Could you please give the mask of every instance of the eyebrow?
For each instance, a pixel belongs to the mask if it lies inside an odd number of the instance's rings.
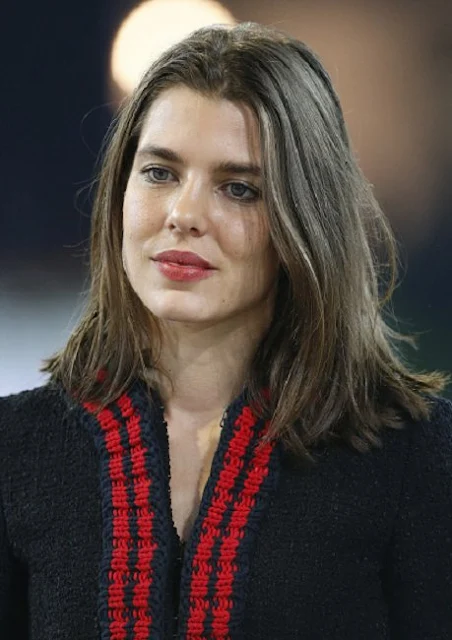
[[[247,174],[257,177],[261,177],[261,169],[258,165],[251,163],[245,163],[229,161],[223,161],[216,164],[214,168],[215,172],[222,173]],[[139,157],[144,156],[155,156],[167,161],[180,164],[184,164],[184,161],[182,157],[174,151],[168,148],[152,145],[147,145],[137,149],[136,155]]]

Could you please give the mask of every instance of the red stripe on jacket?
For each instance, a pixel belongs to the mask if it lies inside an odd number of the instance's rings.
[[[109,581],[108,594],[109,629],[111,634],[111,640],[126,640],[126,628],[127,620],[124,616],[124,586],[130,579],[130,572],[128,564],[129,550],[131,546],[131,539],[128,515],[129,508],[125,475],[123,469],[123,463],[124,449],[121,443],[120,434],[120,426],[110,409],[106,408],[97,413],[97,405],[90,403],[85,403],[85,408],[96,416],[104,435],[105,445],[110,457],[109,462],[109,473],[111,485],[113,516],[112,529],[113,545],[109,572],[108,577]]]
[[[212,609],[213,617],[212,627],[215,638],[227,638],[230,632],[229,623],[230,623],[234,580],[238,568],[240,564],[240,559],[237,555],[237,550],[244,537],[250,514],[255,505],[257,495],[269,471],[269,461],[273,448],[273,444],[269,443],[261,447],[256,447],[251,460],[243,488],[235,504],[228,528],[231,535],[224,538],[221,544],[218,564],[219,568],[216,580],[215,600],[220,604]]]
[[[133,615],[135,619],[134,632],[136,640],[148,640],[152,618],[152,614],[149,610],[149,596],[153,580],[152,569],[152,564],[154,553],[158,546],[153,537],[153,525],[154,513],[150,506],[150,489],[152,481],[147,472],[145,464],[145,455],[146,451],[141,438],[141,418],[135,411],[130,397],[125,393],[118,401],[118,405],[126,422],[131,450],[132,468],[135,499],[134,505],[137,513],[138,545],[138,556],[134,576],[135,583],[133,601]]]
[[[212,570],[211,559],[213,546],[220,533],[219,527],[226,509],[232,498],[232,492],[235,482],[244,463],[243,459],[252,436],[255,418],[246,406],[234,424],[239,427],[235,432],[228,446],[224,459],[224,464],[214,490],[212,501],[203,523],[203,530],[200,534],[199,542],[193,562],[190,595],[190,608],[187,623],[187,639],[203,637],[204,623],[209,606],[207,598],[209,580]]]

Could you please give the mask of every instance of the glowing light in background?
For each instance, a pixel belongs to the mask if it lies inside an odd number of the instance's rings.
[[[212,24],[235,24],[235,20],[230,12],[219,3],[214,0],[151,0],[141,4],[132,11],[119,28],[113,44],[111,56],[111,74],[114,82],[122,92],[129,94],[138,83],[148,66],[166,49],[190,33],[198,28]]]

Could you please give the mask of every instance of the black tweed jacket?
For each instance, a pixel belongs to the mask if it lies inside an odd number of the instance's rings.
[[[111,640],[224,639],[239,640],[452,640],[452,404],[434,397],[430,421],[407,424],[403,430],[385,430],[382,447],[361,455],[341,444],[315,449],[316,466],[301,465],[278,444],[258,445],[267,425],[255,418],[243,394],[230,404],[197,519],[183,554],[170,508],[168,439],[160,400],[155,391],[150,399],[139,381],[116,402],[99,413],[92,405],[76,406],[59,387],[49,385],[0,400],[0,640]]]

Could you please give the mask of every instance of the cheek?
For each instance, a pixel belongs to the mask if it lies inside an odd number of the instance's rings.
[[[271,238],[267,221],[265,218],[260,218],[254,229],[253,238],[249,243],[250,259],[263,281],[267,283],[273,281],[279,270],[279,259]]]
[[[132,192],[126,191],[123,204],[123,227],[124,241],[138,241],[146,238],[153,234],[158,229],[158,216],[151,215],[150,208],[144,197]]]
[[[227,234],[230,247],[230,255],[239,260],[260,265],[262,261],[267,262],[269,256],[273,254],[273,250],[267,222],[263,216],[254,212],[254,216],[245,217],[227,226]]]

